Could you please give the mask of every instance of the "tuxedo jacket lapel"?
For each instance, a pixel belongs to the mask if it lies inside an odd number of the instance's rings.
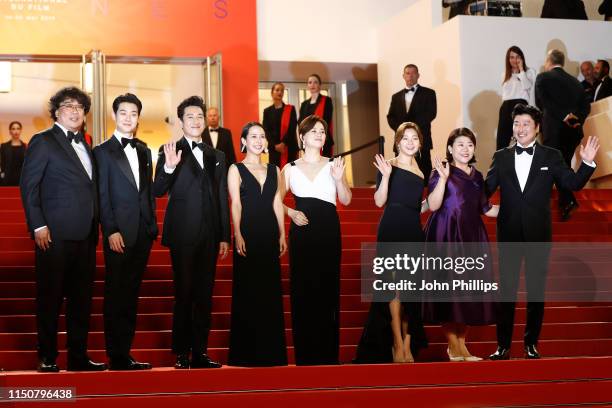
[[[414,108],[419,101],[421,94],[421,88],[422,87],[418,86],[414,93],[410,106],[409,111],[408,109],[407,114],[411,114],[413,112]],[[404,95],[404,107],[405,105],[405,93]]]
[[[192,152],[192,148],[188,140],[184,136],[179,142],[179,148],[183,151],[182,155],[182,159],[185,163],[186,166],[188,161],[189,163],[188,165],[191,170],[196,178],[201,177],[202,173],[202,169],[197,161],[197,160]]]
[[[146,185],[145,183],[150,180],[149,171],[149,166],[150,166],[147,153],[148,148],[140,143],[136,143],[136,147],[139,164],[139,175],[140,187],[139,191],[143,191],[143,190]]]
[[[520,185],[516,171],[515,165],[514,148],[507,148],[504,155],[506,164],[505,166],[507,170],[511,175],[512,184],[515,188],[518,194],[523,194],[521,190]]]
[[[138,190],[135,179],[128,160],[123,148],[121,144],[114,135],[110,137],[112,137],[111,144],[111,155],[116,162],[118,167],[128,180],[133,187]]]
[[[61,147],[70,158],[75,166],[76,166],[81,170],[81,174],[85,177],[90,181],[92,181],[94,176],[94,164],[93,157],[91,151],[86,143],[84,142],[86,146],[92,167],[92,178],[91,180],[86,170],[74,149],[61,128],[54,124],[53,131],[53,135],[55,140]]]
[[[212,144],[212,139],[211,139],[208,127],[204,130],[202,137],[202,141],[212,147],[214,147]],[[217,143],[219,143],[219,139],[218,137]]]

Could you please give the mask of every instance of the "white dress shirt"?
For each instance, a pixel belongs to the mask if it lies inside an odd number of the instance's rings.
[[[209,134],[211,139],[212,145],[212,147],[216,148],[218,141],[218,130],[212,130],[212,128],[209,128]]]
[[[412,102],[413,98],[418,87],[418,84],[415,84],[412,88],[414,88],[414,91],[410,90],[408,90],[412,87],[406,87],[407,93],[406,91],[405,96],[406,112],[409,112],[410,106]]]
[[[92,179],[92,163],[86,148],[83,143],[77,143],[73,140],[71,143],[71,145],[75,151],[80,160],[90,179]],[[63,131],[66,138],[68,134],[68,130],[63,126],[57,122],[54,123]]]
[[[124,148],[124,153],[125,153],[129,162],[134,178],[136,182],[137,189],[139,190],[139,164],[137,150],[129,144]],[[124,134],[115,129],[114,133],[114,137],[121,143],[122,138],[132,139],[134,137],[130,134]]]
[[[523,192],[527,181],[530,170],[534,155],[536,154],[535,150],[535,140],[526,146],[523,146],[518,143],[516,144],[524,148],[534,147],[534,151],[532,155],[528,154],[527,152],[523,152],[519,155],[515,150],[515,169],[521,190]]]
[[[527,71],[523,71],[520,73],[513,73],[509,79],[502,84],[502,101],[517,99],[522,99],[526,101],[531,105],[534,105],[535,101],[535,86],[536,72],[531,67]]]
[[[193,140],[186,136],[184,136],[187,142],[189,147],[201,168],[204,169],[203,158],[203,152],[200,148],[196,147],[194,150],[192,147],[192,142],[194,142],[198,143],[202,142],[201,138],[200,141]],[[174,169],[170,169],[164,162],[164,171],[168,174],[172,174],[174,171]],[[183,156],[182,155],[181,160],[185,160],[187,158]]]

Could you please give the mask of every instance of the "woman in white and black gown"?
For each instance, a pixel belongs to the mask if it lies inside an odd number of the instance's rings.
[[[378,168],[377,187],[374,197],[376,205],[385,209],[379,223],[377,235],[378,247],[377,256],[395,256],[394,251],[398,248],[387,248],[385,243],[424,242],[424,236],[420,221],[420,217],[424,187],[424,178],[414,157],[422,145],[422,135],[417,125],[411,122],[405,122],[398,127],[394,140],[398,152],[398,156],[386,162],[382,155],[377,155],[374,165]],[[421,306],[419,302],[403,302],[393,290],[374,295],[356,354],[355,363],[407,363],[414,362],[414,355],[422,348],[428,345],[421,318]],[[389,272],[382,279],[400,281],[400,276],[391,277]]]
[[[295,201],[295,208],[284,207],[292,221],[289,239],[292,325],[296,365],[339,364],[339,321],[341,242],[339,218],[336,209],[336,198],[344,205],[349,205],[352,197],[345,174],[345,165],[342,158],[331,160],[320,153],[325,143],[327,127],[326,122],[318,116],[312,115],[303,120],[299,127],[299,133],[304,152],[303,157],[285,166],[282,172],[284,189],[292,191]]]
[[[284,211],[278,186],[279,170],[274,164],[262,164],[261,155],[266,147],[266,137],[262,124],[250,121],[242,130],[241,138],[242,148],[247,152],[244,160],[231,166],[228,173],[228,187],[232,202],[231,206],[234,229],[233,278],[232,309],[229,356],[229,364],[240,366],[272,366],[287,365],[280,259],[287,247],[285,236]]]

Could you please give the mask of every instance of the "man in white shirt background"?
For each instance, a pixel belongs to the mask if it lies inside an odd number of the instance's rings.
[[[202,136],[203,142],[216,149],[221,151],[225,154],[226,162],[226,169],[229,169],[230,165],[236,162],[236,158],[234,148],[231,130],[219,126],[219,110],[215,107],[210,107],[206,113],[206,119],[207,125]]]

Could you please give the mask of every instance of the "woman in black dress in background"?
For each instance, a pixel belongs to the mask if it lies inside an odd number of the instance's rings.
[[[9,141],[0,145],[0,185],[9,186],[18,186],[21,174],[26,149],[27,145],[20,140],[22,125],[19,121],[14,121],[9,124],[9,130],[11,138]]]
[[[377,239],[378,243],[401,242],[424,242],[424,236],[420,221],[424,183],[423,176],[414,157],[422,145],[422,135],[417,125],[411,122],[406,122],[399,126],[395,135],[395,144],[399,153],[397,157],[387,162],[382,155],[377,155],[374,165],[378,168],[377,187],[374,197],[377,206],[385,208],[378,227]],[[420,302],[401,303],[395,293],[384,293],[390,302],[383,302],[378,298],[371,303],[369,314],[357,350],[356,363],[384,363],[391,362],[402,363],[414,361],[413,353],[428,345],[422,323]],[[384,256],[384,248],[379,248],[379,252]]]
[[[294,106],[283,102],[284,90],[284,83],[277,82],[272,86],[271,93],[274,103],[263,110],[263,126],[268,139],[269,151],[269,162],[281,168],[287,163],[297,159],[299,150],[297,140],[297,118],[296,111]]]
[[[284,207],[292,221],[291,225],[289,250],[290,260],[292,325],[296,365],[339,364],[339,327],[341,240],[339,219],[336,209],[336,198],[344,205],[349,205],[352,197],[345,174],[345,167],[343,159],[337,158],[332,161],[320,153],[326,139],[327,124],[320,118],[314,115],[306,118],[299,126],[300,140],[304,150],[304,156],[298,160],[290,163],[283,168],[283,193],[290,189],[295,199],[295,209]]]
[[[307,80],[307,85],[311,95],[310,99],[304,100],[300,106],[299,124],[307,117],[311,115],[315,115],[321,118],[326,122],[327,126],[325,143],[322,149],[322,155],[330,158],[333,154],[334,137],[333,124],[333,104],[331,98],[320,93],[321,89],[321,77],[317,74],[311,74]]]
[[[286,365],[287,361],[281,278],[280,257],[286,250],[286,244],[284,222],[284,212],[278,185],[279,169],[273,164],[261,164],[261,154],[266,146],[266,136],[262,125],[251,121],[242,130],[241,139],[242,147],[247,152],[244,160],[231,166],[228,173],[228,187],[231,198],[232,219],[234,228],[233,279],[232,308],[229,359],[229,365],[246,366],[267,366]]]

